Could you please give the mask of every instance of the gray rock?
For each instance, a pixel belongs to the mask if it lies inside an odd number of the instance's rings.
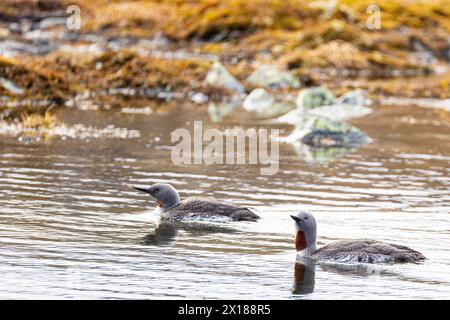
[[[362,117],[371,113],[372,109],[365,106],[360,105],[344,104],[333,104],[333,105],[318,107],[310,110],[308,113],[310,115],[320,116],[329,118],[336,121],[344,121],[353,118],[357,118]]]
[[[238,80],[229,73],[228,71],[219,61],[215,61],[208,72],[205,80],[207,84],[213,86],[222,87],[241,93],[245,91],[244,87],[240,84]]]
[[[195,93],[192,93],[190,96],[191,101],[192,101],[197,104],[201,104],[205,103],[209,101],[209,97],[206,94],[199,92]]]
[[[272,117],[280,115],[285,113],[295,108],[295,104],[289,101],[283,101],[277,102],[274,97],[263,88],[259,88],[254,90],[248,95],[244,101],[243,106],[245,110],[256,113],[263,116]]]
[[[260,113],[269,108],[275,103],[275,100],[270,93],[268,93],[265,89],[261,88],[257,88],[248,95],[244,101],[243,106],[246,111]]]
[[[367,96],[367,90],[357,89],[348,92],[336,99],[334,103],[330,105],[322,106],[314,108],[309,110],[309,114],[313,115],[326,117],[336,121],[344,121],[353,118],[357,118],[365,116],[371,113],[372,109],[366,106],[373,104],[372,102]]]
[[[46,41],[23,42],[12,40],[5,40],[0,42],[0,55],[10,57],[19,55],[24,54],[39,55],[46,54],[56,49],[56,46]]]
[[[295,75],[290,72],[279,70],[276,66],[264,64],[259,67],[248,77],[246,81],[251,84],[257,86],[276,88],[290,88],[297,89],[301,87],[300,80]]]
[[[316,116],[325,117],[335,121],[344,121],[352,118],[356,118],[364,116],[372,112],[372,109],[366,106],[371,104],[371,100],[367,98],[367,91],[359,89],[351,91],[338,98],[337,99],[331,91],[324,87],[315,87],[303,90],[299,93],[296,101],[297,105],[297,109],[290,112],[278,118],[276,121],[296,125],[302,122],[305,117],[310,116]]]
[[[300,111],[306,112],[317,107],[325,106],[327,105],[331,105],[335,103],[336,99],[335,95],[328,89],[325,87],[321,86],[319,87],[314,87],[302,90],[298,95],[296,102],[297,106]]]
[[[13,94],[17,95],[21,95],[24,93],[24,89],[20,87],[19,87],[11,81],[7,79],[3,78],[0,78],[0,86],[1,86],[5,89]]]
[[[347,123],[334,121],[324,117],[312,116],[314,117],[309,117],[302,123],[296,127],[286,140],[293,142],[300,142],[306,145],[314,147],[346,147],[348,148],[361,146],[371,141],[368,136],[357,128]]]
[[[67,18],[65,17],[50,17],[44,19],[39,22],[39,28],[42,29],[46,29],[51,28],[57,26],[65,26],[66,24]]]
[[[360,89],[356,89],[348,92],[336,99],[336,104],[344,104],[358,106],[368,106],[372,104],[372,101],[367,97],[368,93],[366,90]]]

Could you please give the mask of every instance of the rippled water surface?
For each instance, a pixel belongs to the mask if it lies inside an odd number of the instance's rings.
[[[0,137],[0,272],[2,276],[0,298],[270,298],[278,299],[305,298],[450,298],[450,214],[450,131],[448,115],[439,110],[408,106],[376,107],[371,115],[353,122],[374,139],[372,143],[329,163],[311,161],[311,156],[299,155],[291,145],[280,145],[280,170],[274,177],[261,176],[258,166],[174,166],[170,159],[170,131],[182,127],[192,129],[192,120],[204,120],[204,126],[210,126],[203,112],[173,110],[167,113],[145,115],[110,112],[68,110],[65,115],[67,123],[83,123],[102,128],[109,124],[141,132],[139,138],[123,139],[54,139],[49,141],[24,144],[13,138]],[[293,244],[293,224],[288,215],[302,209],[312,211],[319,221],[319,245],[342,239],[369,238],[403,244],[423,252],[429,259],[423,264],[378,266],[296,265]],[[159,225],[152,211],[155,202],[131,189],[130,185],[149,185],[156,182],[173,183],[183,197],[195,195],[210,196],[249,206],[263,218],[257,223],[232,223],[209,226],[193,224]],[[237,115],[216,126],[221,129],[238,125],[248,127],[251,117]],[[286,135],[292,128],[288,126],[270,125],[282,129]]]

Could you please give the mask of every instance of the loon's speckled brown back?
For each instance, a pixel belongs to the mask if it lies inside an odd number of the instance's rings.
[[[422,254],[405,246],[386,243],[374,240],[367,240],[348,240],[335,242],[318,249],[311,256],[311,258],[330,261],[351,262],[374,263],[400,263],[421,261],[426,259]]]
[[[169,219],[178,221],[184,219],[205,219],[217,217],[223,217],[228,218],[233,221],[255,221],[259,219],[257,215],[247,208],[229,203],[220,202],[213,199],[205,198],[186,198],[177,205],[173,207],[164,210],[164,215]]]

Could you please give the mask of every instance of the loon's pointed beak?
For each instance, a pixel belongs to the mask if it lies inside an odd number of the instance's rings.
[[[149,190],[149,189],[144,188],[136,187],[133,186],[133,188],[139,191],[152,195],[152,194]]]
[[[297,217],[293,215],[290,215],[290,216],[294,221],[298,223],[299,222],[302,220]]]

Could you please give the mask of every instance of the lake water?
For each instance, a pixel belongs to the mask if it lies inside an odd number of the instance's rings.
[[[25,144],[14,138],[2,136],[0,142],[0,272],[2,279],[0,298],[107,298],[128,298],[151,299],[163,298],[294,299],[450,298],[450,125],[448,114],[440,110],[409,106],[378,106],[372,114],[352,122],[372,137],[372,143],[331,162],[314,162],[298,155],[292,145],[282,144],[280,148],[280,168],[275,176],[262,176],[256,166],[174,166],[170,158],[170,132],[177,128],[192,128],[192,120],[202,120],[207,128],[209,123],[204,111],[183,108],[148,115],[124,114],[118,111],[79,111],[70,109],[63,115],[66,123],[85,123],[100,128],[110,125],[140,131],[140,137],[127,139],[103,138],[52,140]],[[309,210],[315,214],[319,224],[319,245],[342,239],[369,238],[406,245],[422,252],[428,259],[425,263],[381,266],[297,265],[293,241],[294,225],[289,215],[299,210]],[[131,185],[149,185],[156,182],[167,182],[175,186],[182,196],[210,196],[250,207],[263,218],[257,222],[227,223],[210,226],[191,224],[162,224],[159,228],[152,210],[155,202],[130,188]],[[215,126],[221,128],[255,125],[250,115],[238,114]],[[292,127],[271,124],[287,135]]]

